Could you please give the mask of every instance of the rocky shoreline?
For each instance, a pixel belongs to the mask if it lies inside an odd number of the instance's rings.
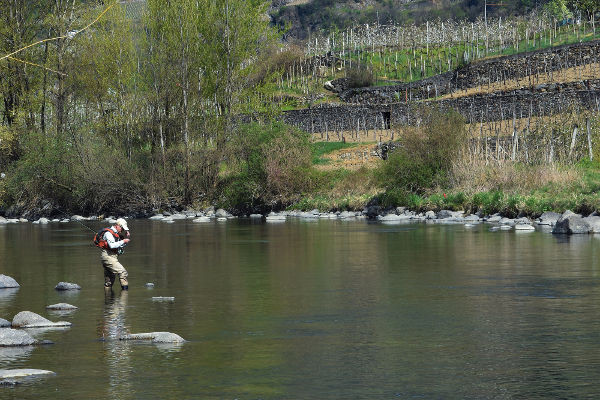
[[[211,207],[202,211],[190,210],[172,213],[168,212],[158,213],[146,218],[165,223],[173,223],[179,220],[191,220],[195,223],[205,223],[213,221],[225,221],[236,218],[247,218],[269,222],[282,222],[290,218],[310,220],[323,219],[336,219],[340,220],[365,219],[389,224],[400,223],[418,223],[463,224],[468,227],[481,223],[486,223],[494,225],[489,230],[505,230],[512,229],[524,231],[538,229],[557,234],[571,234],[600,233],[600,213],[596,212],[586,216],[568,210],[561,214],[554,212],[545,212],[538,219],[525,216],[517,218],[508,218],[498,213],[490,215],[484,215],[480,213],[467,215],[462,211],[443,210],[439,211],[416,212],[402,207],[387,210],[383,210],[379,207],[366,207],[361,211],[349,211],[323,212],[316,209],[309,211],[293,211],[271,212],[267,214],[252,214],[241,216],[237,216],[223,209],[216,209]],[[64,223],[74,221],[95,221],[102,220],[110,224],[115,223],[116,217],[112,216],[106,217],[74,215],[68,218],[56,219],[49,219],[44,217],[31,221],[25,218],[10,218],[0,217],[0,225],[19,223],[29,223],[45,225],[51,223]],[[135,216],[128,218],[140,218]]]

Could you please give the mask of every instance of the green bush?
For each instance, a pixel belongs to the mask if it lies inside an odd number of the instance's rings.
[[[265,124],[251,123],[240,126],[237,135],[228,146],[228,175],[223,182],[222,200],[223,206],[245,212],[264,205],[271,207],[278,204],[287,205],[298,199],[301,194],[306,192],[314,185],[315,176],[311,169],[311,154],[307,135],[289,126],[279,123]]]
[[[377,173],[381,185],[389,192],[396,190],[422,195],[428,190],[437,187],[448,187],[453,162],[459,157],[460,151],[467,139],[462,117],[455,112],[443,113],[432,109],[425,113],[424,124],[421,128],[406,130],[401,137],[401,146],[392,153]],[[463,203],[463,198],[458,202]]]

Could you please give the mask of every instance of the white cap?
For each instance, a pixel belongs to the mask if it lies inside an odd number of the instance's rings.
[[[122,227],[125,231],[129,231],[126,220],[122,218],[118,218],[116,221],[116,224]]]

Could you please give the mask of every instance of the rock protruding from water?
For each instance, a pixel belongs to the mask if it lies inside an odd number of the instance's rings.
[[[5,288],[13,288],[20,287],[20,286],[15,279],[11,277],[6,275],[0,274],[0,289]]]
[[[150,333],[141,333],[125,335],[119,338],[119,340],[131,340],[150,341],[153,343],[182,343],[186,341],[183,338],[176,334],[168,332],[152,332]]]
[[[43,376],[52,375],[56,374],[52,371],[47,370],[31,369],[7,369],[5,370],[0,370],[0,385],[14,385],[19,383],[25,379],[38,377]]]
[[[11,325],[10,321],[8,321],[4,319],[0,318],[0,328],[4,328],[12,326]]]
[[[56,285],[55,290],[63,291],[68,290],[80,290],[81,288],[78,284],[66,282],[60,282]]]
[[[30,328],[53,327],[64,327],[71,326],[71,323],[65,321],[53,322],[37,314],[30,311],[23,311],[14,316],[12,323],[12,326],[16,328]]]
[[[555,225],[552,231],[553,234],[586,234],[591,232],[592,230],[591,226],[579,215],[567,210],[558,220]]]
[[[154,288],[155,284],[150,282],[149,282],[145,284],[145,287],[148,288]]]
[[[561,216],[561,214],[554,212],[544,212],[539,218],[537,221],[538,225],[545,225],[554,226]]]
[[[47,309],[52,310],[74,310],[78,309],[78,307],[67,303],[56,303],[58,304],[49,305],[45,308]]]
[[[600,216],[594,215],[586,217],[582,219],[589,224],[592,233],[600,233]]]
[[[9,328],[0,329],[0,347],[27,346],[34,345],[39,343],[36,339],[31,336],[28,332],[21,330]]]

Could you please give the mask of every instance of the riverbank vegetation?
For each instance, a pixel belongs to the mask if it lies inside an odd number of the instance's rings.
[[[3,22],[0,28],[0,89],[2,94],[0,140],[0,213],[19,215],[50,214],[56,210],[90,214],[107,212],[137,214],[189,207],[222,206],[240,214],[286,208],[361,209],[370,203],[386,207],[407,206],[417,210],[448,208],[471,211],[539,214],[546,210],[597,209],[600,174],[591,144],[597,141],[600,124],[595,114],[566,107],[563,115],[486,125],[466,124],[457,114],[430,111],[417,127],[396,127],[393,135],[401,145],[388,158],[359,168],[337,168],[326,155],[351,149],[352,143],[317,143],[305,133],[276,121],[282,108],[317,103],[313,90],[327,78],[349,74],[358,86],[376,81],[382,75],[409,81],[446,70],[473,59],[518,49],[592,37],[597,33],[593,23],[559,25],[555,17],[536,24],[524,18],[490,24],[449,22],[391,30],[381,26],[334,32],[306,43],[306,47],[281,45],[280,33],[266,20],[267,4],[258,0],[150,0],[136,21],[120,3],[27,1],[7,2],[0,12]],[[337,62],[310,69],[304,62],[329,52]],[[573,133],[572,126],[587,127],[587,135]],[[515,132],[528,132],[520,138]]]

